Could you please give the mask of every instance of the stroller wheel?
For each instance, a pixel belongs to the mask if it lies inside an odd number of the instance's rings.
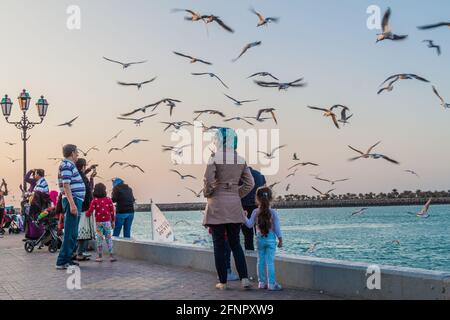
[[[34,245],[32,241],[30,240],[29,240],[25,242],[24,247],[26,252],[31,253],[32,253],[34,249]]]
[[[56,253],[58,249],[58,241],[56,240],[52,240],[48,248],[48,251],[51,253]]]

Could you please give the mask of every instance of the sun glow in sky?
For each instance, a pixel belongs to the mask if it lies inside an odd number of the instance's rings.
[[[450,80],[447,75],[450,68],[450,29],[444,28],[420,32],[416,26],[449,20],[450,4],[447,0],[402,2],[354,0],[345,2],[332,0],[234,1],[56,0],[1,0],[0,31],[2,39],[0,93],[16,97],[24,87],[33,97],[30,117],[38,120],[34,104],[42,93],[50,103],[48,114],[43,124],[30,131],[28,168],[46,168],[49,181],[54,188],[58,164],[46,158],[60,156],[63,143],[74,143],[84,150],[96,145],[101,151],[91,153],[87,159],[100,164],[99,174],[109,184],[112,177],[119,176],[132,186],[139,202],[148,202],[151,197],[158,202],[197,201],[184,187],[201,190],[204,165],[183,165],[177,167],[181,172],[197,175],[197,181],[182,181],[168,170],[173,168],[169,153],[161,153],[161,144],[174,145],[160,121],[192,121],[194,110],[209,108],[220,109],[229,117],[255,115],[259,108],[271,106],[277,109],[279,127],[270,122],[259,123],[256,128],[279,128],[280,142],[288,146],[280,154],[280,172],[267,178],[269,182],[283,181],[276,192],[283,195],[286,183],[291,183],[291,192],[312,194],[311,185],[326,191],[329,186],[313,179],[310,175],[319,173],[330,179],[353,178],[337,186],[336,193],[385,192],[394,189],[449,190],[450,154],[450,110],[444,111],[429,85],[415,81],[400,81],[391,93],[376,95],[379,84],[388,76],[398,73],[415,73],[429,79],[450,102]],[[21,160],[13,164],[5,157],[23,158],[19,131],[0,118],[0,177],[4,177],[18,199],[22,168]],[[392,10],[391,25],[395,33],[410,35],[406,41],[375,43],[377,30],[368,30],[366,9],[371,5],[379,5],[383,12],[389,4]],[[170,119],[167,107],[159,107],[157,116],[146,120],[141,127],[115,119],[120,114],[157,101],[165,97],[183,100]],[[292,88],[286,92],[256,86],[247,76],[258,71],[269,71],[284,81],[291,81],[303,76],[308,84],[306,88]],[[219,16],[236,31],[233,35],[214,25],[209,25],[209,36],[203,24],[184,21],[184,13],[170,13],[171,8],[187,8]],[[350,124],[339,131],[319,112],[306,109],[307,105],[328,107],[334,104],[346,104],[354,114]],[[351,163],[347,159],[355,155],[346,145],[365,150],[378,141],[383,141],[376,150],[400,161],[402,165],[396,166],[382,160],[363,160]],[[303,167],[289,182],[285,179],[295,151],[302,160],[320,163],[318,168]],[[248,11],[250,6],[267,15],[281,18],[280,23],[256,29],[257,18]],[[66,11],[71,4],[81,8],[81,30],[69,30],[66,25],[69,16]],[[216,72],[230,86],[228,91],[213,79],[192,77],[190,72]],[[211,67],[195,64],[174,55],[172,51],[187,53],[215,63]],[[122,61],[148,60],[149,62],[123,70],[120,66],[104,61],[103,56]],[[113,161],[128,161],[142,166],[146,174],[130,169],[108,168]],[[150,142],[132,146],[124,152],[106,153],[110,147],[121,147],[134,138],[150,139]],[[158,80],[139,89],[117,86],[117,81],[143,81],[154,77]],[[236,63],[231,63],[246,43],[262,40],[262,45],[251,49]],[[258,102],[236,107],[222,93],[241,99],[258,99]],[[444,51],[440,57],[423,43],[424,39],[433,39]],[[204,116],[207,125],[225,125],[217,116]],[[73,128],[56,126],[79,115]],[[125,130],[118,139],[106,145],[107,140],[121,130]],[[11,120],[19,118],[17,99]],[[404,173],[406,169],[416,170],[421,178]],[[16,146],[7,146],[4,141],[17,142]]]

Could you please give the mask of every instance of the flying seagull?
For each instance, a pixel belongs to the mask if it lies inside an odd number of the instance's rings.
[[[144,139],[134,139],[131,141],[123,147],[122,146],[122,150],[128,147],[133,144],[137,144],[141,142],[147,142],[150,140]]]
[[[450,104],[446,103],[444,99],[442,97],[438,92],[436,88],[434,87],[436,86],[432,86],[433,90],[433,91],[438,98],[439,98],[441,102],[441,106],[445,109],[448,108],[450,108]]]
[[[236,62],[238,60],[250,49],[257,46],[259,46],[263,43],[261,41],[257,41],[257,42],[250,43],[245,46],[242,50],[240,54],[237,58],[236,58],[231,61]]]
[[[110,148],[108,152],[109,155],[112,151],[124,151],[120,148],[112,147],[114,148]]]
[[[272,117],[272,118],[277,125],[278,123],[275,113],[276,109],[274,108],[263,108],[265,109],[260,109],[257,114],[256,119],[258,122],[260,119],[262,114],[265,113],[270,113]]]
[[[170,108],[170,115],[171,117],[173,113],[173,109],[176,107],[176,103],[181,103],[181,101],[176,99],[166,98],[163,99],[155,103],[153,108],[152,111],[153,112],[156,110],[159,105],[163,103]]]
[[[421,178],[420,177],[415,171],[411,170],[404,170],[404,172],[406,172],[416,176],[417,178]]]
[[[264,121],[272,119],[273,118],[264,117],[260,117],[260,118],[253,116],[248,116],[243,118],[247,119],[251,119],[255,120],[259,122],[264,122]]]
[[[122,167],[129,164],[128,162],[122,162],[116,161],[112,163],[109,168],[111,169],[112,168],[117,165],[121,167]]]
[[[430,198],[421,210],[417,213],[408,212],[408,214],[413,215],[420,218],[429,218],[430,214],[429,216],[428,212],[432,199]]]
[[[278,81],[280,80],[271,74],[272,73],[266,72],[259,72],[255,73],[249,76],[247,79],[252,78],[256,76],[263,77],[270,77],[277,81]]]
[[[389,8],[388,8],[384,15],[382,22],[382,31],[384,31],[380,34],[377,34],[377,43],[381,41],[388,40],[396,41],[405,39],[409,36],[405,35],[397,35],[392,32],[391,29],[389,25],[389,21],[391,13],[391,9]]]
[[[288,184],[286,187],[285,191],[288,192],[290,190],[291,184]]]
[[[194,22],[202,20],[204,21],[204,19],[201,14],[198,13],[188,9],[178,9],[176,8],[171,10],[172,13],[181,12],[185,12],[191,15],[185,18],[185,20]]]
[[[381,141],[374,145],[369,148],[365,153],[361,151],[356,149],[349,145],[348,147],[354,151],[360,154],[361,155],[350,159],[348,160],[350,161],[354,161],[361,158],[366,159],[370,158],[375,159],[383,159],[395,164],[399,164],[399,162],[388,157],[382,154],[372,153],[371,153],[373,149],[381,143]]]
[[[122,117],[128,117],[132,115],[133,115],[138,112],[142,112],[145,113],[148,108],[153,107],[157,104],[150,104],[139,108],[135,109],[134,110],[127,113],[121,114]]]
[[[429,83],[430,81],[422,77],[415,74],[409,74],[403,73],[405,74],[396,74],[389,77],[383,82],[380,86],[384,85],[385,83],[391,80],[396,80],[394,81],[403,80],[418,80],[424,82]]]
[[[155,77],[149,80],[138,83],[130,83],[120,82],[118,81],[117,83],[122,86],[136,86],[139,91],[143,85],[150,83],[157,79],[157,77]]]
[[[299,161],[300,160],[297,155],[297,153],[294,153],[293,156],[293,161]]]
[[[167,131],[170,127],[174,127],[177,131],[178,130],[185,126],[192,126],[194,125],[189,122],[185,121],[180,121],[182,122],[160,122],[167,125],[164,130],[165,131]]]
[[[145,172],[140,166],[132,164],[126,164],[123,168],[123,169],[128,168],[137,169],[143,173],[145,173]]]
[[[120,131],[110,139],[106,142],[109,143],[113,140],[118,138],[119,136],[123,131],[122,129],[121,131]]]
[[[227,31],[231,33],[234,33],[234,30],[223,22],[223,21],[220,17],[213,15],[203,15],[201,18],[208,24],[214,22],[215,22],[220,26]]]
[[[162,145],[162,150],[163,152],[170,151],[174,152],[175,154],[176,155],[181,157],[183,154],[183,149],[192,145],[193,144],[185,144],[187,145],[177,146],[170,146]]]
[[[207,75],[213,78],[213,77],[220,81],[223,86],[228,89],[230,88],[215,74],[213,73],[190,73],[195,76],[200,76]]]
[[[332,189],[324,193],[317,189],[318,188],[312,187],[312,189],[319,193],[321,198],[325,199],[330,197],[330,193],[336,189]]]
[[[238,117],[234,117],[227,119],[225,119],[224,122],[229,122],[234,120],[239,121],[243,121],[250,125],[254,126],[254,124],[244,118],[237,116]]]
[[[12,146],[16,145],[16,143],[6,142],[4,143],[10,145],[8,146]]]
[[[249,103],[259,101],[257,100],[238,100],[226,94],[224,94],[226,97],[233,101],[236,106],[241,106],[246,103]]]
[[[367,210],[370,208],[362,208],[358,210],[351,213],[351,217],[362,214]]]
[[[57,126],[63,126],[72,127],[74,122],[75,121],[79,118],[78,115],[77,117],[65,123],[63,123]]]
[[[114,60],[104,57],[102,58],[104,59],[111,62],[119,64],[123,66],[123,69],[125,69],[133,65],[138,64],[146,63],[147,61],[148,60],[135,62],[124,63]]]
[[[384,91],[388,91],[389,92],[393,91],[394,87],[393,84],[399,80],[399,77],[397,77],[392,80],[385,86],[379,89],[379,91],[377,93],[378,95],[384,92]]]
[[[192,192],[195,196],[195,197],[200,198],[202,195],[203,189],[202,189],[198,192],[197,192],[190,188],[185,188],[188,190]]]
[[[286,83],[274,82],[269,82],[259,81],[255,80],[254,82],[258,85],[262,87],[273,87],[278,88],[279,91],[283,90],[287,90],[291,87],[302,87],[306,86],[306,83],[302,83],[302,82],[304,78],[301,78],[294,81]]]
[[[323,111],[324,112],[323,116],[327,117],[331,117],[334,124],[339,130],[340,128],[339,123],[338,123],[336,114],[332,111],[337,108],[342,108],[346,110],[349,110],[348,107],[341,105],[334,105],[329,109],[316,107],[312,106],[308,106],[308,108],[315,110]]]
[[[5,157],[8,159],[13,163],[14,163],[18,161],[22,159],[14,159],[9,157]]]
[[[199,62],[208,65],[212,65],[212,63],[204,60],[200,59],[184,54],[174,51],[173,52],[174,54],[182,57],[187,58],[191,60],[190,62],[191,64],[194,63]]]
[[[315,178],[315,179],[321,181],[327,182],[331,184],[331,185],[335,185],[336,183],[343,182],[350,180],[349,178],[342,179],[336,180],[332,180],[318,177],[317,175]]]
[[[196,177],[192,175],[184,175],[179,172],[179,171],[172,169],[170,171],[175,173],[179,175],[182,180],[187,179],[185,178],[189,178],[196,179]]]
[[[450,22],[442,22],[438,23],[429,25],[419,26],[418,29],[422,30],[435,29],[433,28],[445,27],[445,26],[450,28]]]
[[[281,183],[282,182],[274,182],[276,183],[273,183],[267,187],[270,189],[272,189],[277,185]]]
[[[258,151],[258,153],[264,154],[266,159],[274,159],[275,157],[274,155],[276,151],[280,150],[282,148],[286,147],[286,145],[283,145],[276,147],[269,152],[266,152]]]
[[[435,48],[437,52],[437,55],[440,56],[441,54],[441,47],[439,45],[435,45],[433,40],[423,40],[423,42],[427,42],[428,44],[428,48]]]
[[[201,116],[201,115],[205,113],[213,115],[218,115],[223,118],[227,117],[225,115],[225,114],[220,111],[216,110],[212,110],[209,109],[205,110],[200,110],[192,112],[195,114],[199,114],[193,119],[196,120]]]
[[[271,17],[265,17],[259,13],[253,8],[250,8],[250,11],[256,15],[258,16],[259,21],[257,25],[257,27],[262,27],[260,26],[266,25],[266,26],[270,23],[275,22],[276,24],[279,20],[279,18]]]
[[[352,114],[348,116],[347,114],[348,108],[342,108],[341,113],[341,119],[337,121],[341,123],[345,126],[345,125],[350,123],[347,121],[353,117],[353,114]]]
[[[90,151],[101,151],[95,146],[90,148],[85,152],[82,150],[78,148],[78,152],[79,150],[83,155],[84,157],[88,157],[87,156]]]
[[[139,118],[133,118],[117,117],[117,119],[122,120],[129,120],[133,121],[136,126],[140,126],[144,121],[144,119],[150,118],[155,116],[158,114],[152,114],[147,116]]]
[[[295,170],[295,171],[286,176],[286,180],[287,179],[290,177],[294,177],[298,171],[298,169]]]
[[[318,164],[311,162],[305,162],[301,163],[298,163],[294,165],[287,169],[290,170],[299,166],[309,166],[307,165],[315,166],[319,166]]]

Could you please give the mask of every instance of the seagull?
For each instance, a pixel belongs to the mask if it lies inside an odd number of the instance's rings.
[[[366,153],[363,152],[356,149],[349,145],[348,147],[354,151],[360,154],[361,155],[350,159],[349,160],[349,161],[353,161],[362,158],[366,159],[370,158],[375,159],[379,159],[381,158],[386,160],[390,162],[395,164],[399,164],[399,162],[390,158],[386,156],[381,154],[371,153],[371,152],[375,147],[381,143],[381,141],[380,141],[368,149]]]
[[[198,192],[194,191],[193,189],[187,188],[186,189],[192,192],[195,196],[195,197],[200,198],[202,195],[203,189],[202,189]]]
[[[122,129],[120,132],[119,132],[106,142],[109,143],[113,140],[118,138],[119,136],[123,131]]]
[[[416,177],[420,178],[420,177],[415,171],[411,170],[404,170],[404,172],[406,172],[416,176]]]
[[[449,108],[450,108],[450,104],[446,103],[444,99],[442,97],[438,92],[436,88],[434,87],[436,86],[432,86],[433,90],[433,91],[437,97],[441,100],[441,105],[444,109]]]
[[[350,123],[347,121],[353,117],[353,114],[352,114],[348,116],[347,115],[347,111],[350,109],[346,108],[342,108],[341,115],[341,119],[337,121],[344,124],[345,125]]]
[[[288,184],[286,187],[285,191],[288,192],[290,190],[291,184]]]
[[[76,120],[80,117],[77,116],[77,117],[65,123],[58,125],[59,126],[65,126],[72,127],[75,120]]]
[[[5,157],[8,159],[13,163],[17,162],[18,161],[22,159],[13,159],[9,157]]]
[[[181,157],[183,154],[183,149],[187,147],[192,146],[192,144],[185,144],[187,145],[177,146],[170,146],[162,145],[163,151],[163,152],[170,151],[174,152],[175,154],[176,155]]]
[[[170,171],[175,173],[179,175],[182,180],[184,180],[186,178],[198,179],[195,176],[191,175],[182,175],[179,171],[171,169]]]
[[[429,216],[428,212],[432,199],[430,198],[421,210],[417,213],[408,212],[408,214],[413,215],[420,218],[429,218],[430,214]]]
[[[258,151],[258,153],[264,154],[266,159],[273,159],[275,158],[274,153],[282,148],[286,147],[286,145],[283,145],[276,147],[270,152],[266,152]]]
[[[257,100],[238,100],[226,94],[224,94],[226,97],[233,101],[234,101],[235,105],[237,106],[241,106],[246,103],[249,103],[259,101]]]
[[[229,88],[216,74],[212,73],[191,73],[192,75],[197,76],[210,75],[208,76],[213,77],[219,80],[225,88],[229,89]]]
[[[362,208],[358,210],[353,212],[352,214],[351,212],[351,217],[362,214],[367,210],[370,208]]]
[[[388,83],[385,87],[380,88],[378,92],[377,93],[378,95],[384,92],[384,91],[388,91],[389,92],[393,91],[394,87],[393,84],[399,80],[399,77],[398,77],[396,78],[395,78]]]
[[[135,139],[131,141],[123,147],[122,146],[122,150],[133,144],[137,144],[141,142],[147,142],[150,140],[144,139]]]
[[[48,160],[57,161],[61,161],[64,159],[59,157],[55,157],[53,158],[48,158]]]
[[[381,34],[377,34],[377,39],[376,43],[377,43],[384,40],[390,40],[394,41],[403,40],[407,38],[409,36],[405,35],[397,35],[393,33],[392,33],[391,29],[389,25],[389,21],[391,13],[391,9],[389,8],[388,8],[384,15],[382,22],[382,28],[383,32]]]
[[[122,168],[124,169],[129,167],[133,169],[137,169],[143,173],[145,173],[145,172],[140,166],[132,164],[128,164],[124,167]]]
[[[287,90],[291,87],[302,87],[306,86],[306,83],[299,83],[305,78],[301,78],[294,81],[286,83],[274,82],[269,82],[259,81],[255,80],[254,82],[258,85],[262,87],[277,87],[279,91],[283,90]]]
[[[119,64],[123,66],[123,69],[125,69],[131,66],[132,65],[146,63],[147,61],[148,60],[143,61],[133,62],[128,63],[124,63],[117,61],[104,57],[102,58],[104,59],[111,62]]]
[[[260,117],[260,118],[253,116],[248,116],[243,118],[247,119],[251,119],[255,120],[259,122],[264,122],[264,121],[272,119],[273,118],[264,117]]]
[[[254,124],[247,120],[243,118],[239,117],[232,117],[234,118],[225,119],[224,122],[229,122],[234,120],[239,121],[243,121],[250,125],[254,126]]]
[[[419,26],[418,29],[423,30],[433,29],[436,28],[440,27],[444,27],[446,26],[450,28],[450,22],[440,22],[442,23],[438,23],[429,25]]]
[[[187,58],[191,60],[190,63],[192,64],[198,62],[208,65],[212,65],[212,63],[204,60],[200,59],[184,54],[174,51],[173,52],[174,54],[179,56]]]
[[[148,108],[153,107],[157,104],[155,103],[156,104],[150,104],[133,110],[133,111],[126,113],[120,115],[123,117],[128,117],[138,112],[142,112],[145,113]]]
[[[6,142],[4,143],[10,145],[8,146],[12,146],[16,145],[16,143]]]
[[[414,74],[408,74],[404,73],[406,74],[399,74],[393,75],[387,78],[380,86],[380,87],[384,85],[387,82],[391,80],[395,80],[396,81],[392,81],[389,85],[389,87],[392,87],[392,84],[397,81],[400,80],[411,80],[415,79],[420,81],[429,83],[430,81],[424,78]],[[388,91],[392,91],[392,89],[388,89]]]
[[[438,56],[442,55],[441,54],[441,47],[439,45],[435,45],[433,40],[423,40],[423,42],[427,42],[428,44],[428,48],[436,48]]]
[[[112,163],[109,168],[112,168],[117,165],[121,167],[122,167],[129,164],[128,162],[122,162],[116,161]]]
[[[335,190],[336,189],[332,189],[328,191],[325,193],[322,192],[314,187],[312,187],[312,189],[319,193],[321,197],[322,198],[324,199],[329,198],[331,192]]]
[[[83,155],[84,157],[88,157],[87,156],[90,151],[101,151],[95,146],[90,148],[85,152],[82,150],[78,148],[78,152],[79,150]]]
[[[201,14],[198,13],[188,9],[172,9],[171,11],[172,13],[181,12],[186,12],[190,14],[192,16],[188,17],[185,17],[185,20],[189,21],[193,21],[194,22],[202,20],[204,21],[204,19]]]
[[[315,166],[319,166],[318,164],[311,162],[306,162],[302,163],[298,163],[294,165],[287,169],[290,170],[299,166],[309,166],[307,165]]]
[[[152,111],[153,113],[161,103],[163,103],[167,106],[170,107],[170,115],[171,117],[173,113],[173,109],[176,107],[176,103],[181,103],[181,101],[176,99],[166,98],[163,99],[155,103],[153,108]]]
[[[278,123],[274,110],[275,111],[277,110],[274,108],[263,108],[265,109],[260,109],[257,114],[256,119],[258,122],[260,119],[262,114],[265,113],[270,113],[272,117],[272,118],[277,125]]]
[[[300,160],[297,155],[297,153],[294,153],[293,156],[293,161],[299,161]]]
[[[189,122],[185,121],[180,121],[182,122],[162,122],[160,123],[165,124],[168,126],[163,130],[166,131],[171,127],[173,127],[177,130],[178,130],[185,126],[192,126],[194,125]]]
[[[203,15],[201,18],[208,24],[214,22],[215,22],[221,26],[222,28],[231,33],[234,33],[234,30],[227,25],[223,22],[220,17],[213,15]]]
[[[196,120],[204,113],[207,113],[213,115],[218,115],[223,118],[227,117],[221,111],[206,109],[208,110],[201,110],[192,112],[195,114],[199,114],[193,119]]]
[[[335,105],[330,108],[330,109],[314,107],[315,106],[308,106],[308,108],[315,110],[323,111],[324,112],[323,116],[327,117],[331,117],[334,124],[339,130],[340,128],[339,123],[338,123],[336,114],[332,111],[335,109],[340,107],[346,110],[349,110],[348,107],[341,105]]]
[[[250,8],[250,11],[256,15],[258,16],[259,20],[257,27],[262,27],[260,26],[266,25],[266,26],[270,23],[275,22],[276,24],[279,20],[279,18],[271,17],[265,17],[259,13],[253,8]]]
[[[236,58],[231,61],[236,62],[238,60],[250,49],[257,46],[259,46],[263,43],[261,41],[257,41],[257,42],[250,43],[245,46],[242,50],[240,54],[237,58]]]
[[[259,72],[255,73],[248,77],[247,79],[252,78],[256,76],[265,77],[270,77],[277,81],[278,81],[280,80],[271,74],[272,73],[266,72]]]
[[[118,81],[117,83],[122,86],[136,86],[139,91],[143,85],[150,83],[157,79],[157,77],[155,77],[149,80],[138,83],[130,83],[120,82]]]
[[[267,187],[270,189],[272,189],[277,185],[281,183],[282,182],[274,182],[276,183],[273,183]]]
[[[110,148],[110,150],[108,152],[109,155],[112,151],[124,151],[120,148],[112,147],[114,148]]]
[[[158,114],[152,114],[147,116],[139,118],[133,118],[117,117],[117,119],[122,120],[130,120],[135,122],[133,123],[137,125],[135,126],[140,126],[144,121],[144,119],[150,118],[155,116]]]
[[[286,179],[287,179],[292,176],[293,178],[295,176],[298,171],[298,169],[297,169],[292,173],[290,173],[287,177],[286,175]]]
[[[307,253],[313,253],[317,248],[318,244],[321,244],[318,242],[311,244],[308,250],[307,249]]]
[[[321,178],[317,176],[316,175],[315,179],[320,181],[324,181],[330,183],[331,185],[335,185],[336,183],[343,182],[350,180],[349,178],[336,180],[332,180]]]

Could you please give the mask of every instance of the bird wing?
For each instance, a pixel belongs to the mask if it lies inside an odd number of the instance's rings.
[[[233,62],[235,62],[247,52],[250,47],[249,43],[248,45],[247,45],[243,48],[241,52],[237,58],[233,59]]]
[[[424,78],[414,74],[410,74],[410,76],[414,77],[415,79],[421,81],[429,83],[430,81]]]
[[[328,194],[337,189],[332,189],[326,192],[326,194]]]
[[[273,154],[278,150],[282,148],[286,147],[286,145],[280,145],[282,146],[275,147],[271,152],[271,154]]]
[[[433,29],[431,28],[436,28],[444,26],[449,26],[450,24],[450,22],[440,22],[442,23],[438,23],[429,25],[419,26],[418,29],[422,30]]]
[[[122,117],[117,117],[117,119],[121,120],[125,120],[138,121],[139,119],[128,118]]]
[[[318,177],[315,177],[316,180],[323,181],[331,183],[331,181],[330,180]]]
[[[195,59],[191,56],[187,55],[174,51],[173,52],[174,54],[179,56],[191,59]]]
[[[207,72],[203,73],[192,73],[190,74],[196,76],[205,75],[209,75],[209,73],[205,73]]]
[[[304,78],[300,78],[298,79],[297,79],[293,81],[288,83],[288,85],[293,86],[295,86],[297,84],[298,87],[299,84],[296,83],[303,81]],[[302,85],[304,85],[303,83]]]
[[[327,112],[330,110],[323,108],[322,108],[311,106],[306,106],[309,108],[315,110],[324,111],[322,112]]]
[[[298,166],[302,165],[303,164],[298,163],[294,165],[287,169],[290,170]]]
[[[117,84],[124,86],[136,86],[139,84],[135,83],[127,83],[118,81]]]
[[[333,113],[332,112],[331,116],[334,123],[337,128],[340,129],[339,123],[338,123],[336,115]]]
[[[444,99],[441,97],[437,90],[435,86],[433,84],[432,89],[433,87],[433,91],[437,97],[441,100],[442,103],[445,103]]]
[[[157,112],[156,114],[152,114],[141,118],[138,120],[142,120],[153,117],[157,115]]]
[[[382,142],[380,141],[378,142],[372,146],[368,149],[367,154],[371,153],[372,150]]]
[[[395,164],[399,164],[399,162],[395,160],[384,155],[381,155],[382,158],[390,162]]]
[[[157,79],[157,77],[155,77],[151,79],[143,82],[142,81],[141,85],[150,83]]]
[[[232,97],[226,94],[224,94],[224,95],[233,101],[237,103],[239,103],[241,102]]]
[[[280,80],[271,74],[269,72],[268,75],[269,76],[278,81]]]
[[[323,195],[323,193],[319,190],[314,187],[311,188],[320,194]]]
[[[254,82],[258,85],[262,87],[278,87],[280,84],[277,82],[269,82],[254,80]]]
[[[382,24],[383,33],[390,32],[389,21],[391,13],[391,9],[389,8],[388,8],[383,17]]]
[[[212,63],[204,60],[200,59],[197,58],[196,60],[201,63],[208,65],[212,65]]]
[[[260,22],[264,22],[265,20],[265,18],[253,8],[250,8],[250,11],[256,15],[257,15],[260,21]]]
[[[144,61],[140,61],[127,63],[128,65],[132,65],[145,63],[148,61],[146,60],[142,60]]]
[[[124,63],[114,60],[110,59],[106,57],[102,57],[106,60],[114,63],[121,64],[123,67]]]
[[[227,31],[233,33],[234,33],[234,30],[225,24],[220,18],[216,17],[214,17],[214,21],[215,21],[223,28]]]
[[[363,152],[356,149],[349,145],[348,146],[349,148],[358,153],[362,155],[364,155],[364,153]]]
[[[394,82],[400,79],[400,76],[403,74],[395,74],[397,75],[393,75],[387,78],[380,86],[380,87],[384,85],[387,82],[392,79],[397,78]],[[391,85],[393,83],[392,81]]]
[[[273,110],[271,112],[270,110],[271,116],[272,114],[273,119],[277,125],[278,123],[278,122],[275,114]]]
[[[169,171],[176,173],[181,177],[182,175],[179,171],[172,169]]]
[[[215,74],[212,75],[219,80],[222,84],[222,85],[228,89],[230,88]]]

